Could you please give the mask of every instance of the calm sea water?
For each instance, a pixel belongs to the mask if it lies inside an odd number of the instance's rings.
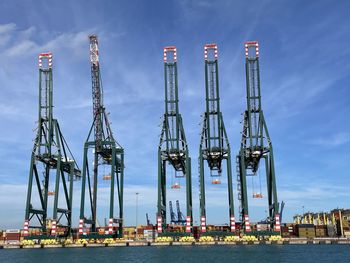
[[[192,246],[188,247],[184,246],[158,247],[122,247],[100,248],[40,249],[28,249],[0,250],[0,263],[14,262],[23,263],[32,262],[57,263],[73,263],[77,262],[81,263],[102,262],[153,262],[151,263],[164,262],[168,263],[175,262],[218,262],[222,263],[231,262],[253,262],[257,263],[268,262],[330,262],[345,263],[350,262],[350,245],[258,245],[226,246]]]

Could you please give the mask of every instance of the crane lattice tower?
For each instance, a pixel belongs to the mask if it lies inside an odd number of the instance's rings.
[[[84,148],[81,200],[79,230],[79,235],[84,234],[85,223],[91,226],[90,233],[95,233],[97,225],[97,208],[98,184],[101,179],[106,181],[109,185],[109,216],[108,231],[109,235],[121,237],[123,224],[123,201],[124,167],[124,150],[114,138],[105,108],[103,104],[103,92],[100,67],[98,43],[98,39],[96,35],[89,36],[90,44],[90,56],[92,84],[93,112],[93,120]],[[86,187],[88,191],[89,209],[90,214],[87,218],[85,214]],[[114,210],[115,206],[114,203],[115,199],[118,203],[119,212],[115,215]],[[90,169],[89,156],[92,160],[92,166]],[[101,175],[105,170],[110,171],[105,174]],[[117,226],[117,232],[114,231],[114,226]],[[117,190],[117,194],[115,194],[115,186]]]
[[[52,75],[53,60],[52,53],[41,53],[39,56],[39,111],[37,131],[31,156],[25,216],[24,231],[24,236],[29,236],[29,229],[35,228],[40,230],[43,236],[57,236],[57,228],[63,229],[64,235],[66,236],[71,234],[72,224],[73,181],[79,178],[81,173],[62,133],[57,119],[53,118],[53,73]],[[50,196],[53,196],[53,211],[51,225],[51,231],[47,230],[48,218],[48,202]],[[53,191],[49,191],[50,184],[54,185]],[[59,198],[63,199],[63,204],[59,203]]]

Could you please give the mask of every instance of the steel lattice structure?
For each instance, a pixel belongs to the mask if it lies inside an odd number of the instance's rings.
[[[237,159],[237,178],[239,187],[240,213],[241,220],[248,226],[245,231],[250,231],[249,218],[247,184],[247,176],[256,176],[259,169],[259,164],[263,158],[265,162],[265,168],[267,187],[269,217],[267,219],[272,225],[275,221],[279,221],[279,205],[277,195],[274,161],[272,144],[264,116],[261,103],[260,73],[259,62],[259,43],[255,41],[245,42],[246,68],[246,78],[247,108],[244,113],[242,136],[240,150]],[[256,197],[261,198],[261,194]]]
[[[93,122],[84,146],[81,201],[80,213],[79,230],[81,236],[84,232],[84,228],[85,224],[91,224],[91,233],[95,233],[97,225],[97,207],[98,185],[99,179],[110,180],[109,192],[110,196],[109,205],[109,234],[121,237],[123,224],[123,195],[124,173],[124,150],[114,138],[105,108],[103,104],[103,92],[100,71],[98,40],[96,35],[89,36],[90,44],[90,56],[92,84],[93,112]],[[85,210],[86,188],[87,186],[91,213],[90,217],[85,217]],[[110,171],[108,175],[101,176],[100,166],[106,167],[110,167]],[[115,198],[118,203],[119,213],[115,217],[114,208],[114,204]],[[92,155],[92,173],[90,176],[89,155]],[[114,232],[114,223],[117,227],[117,232]],[[115,185],[117,189],[117,194],[115,197]],[[92,154],[88,151],[91,150]]]
[[[64,231],[63,235],[70,235],[72,226],[72,210],[73,188],[73,181],[80,177],[80,171],[68,146],[66,141],[63,136],[58,121],[53,116],[53,90],[52,61],[52,53],[41,53],[39,56],[39,111],[37,132],[31,156],[28,188],[25,215],[24,232],[24,236],[29,236],[29,228],[36,228],[40,229],[43,236],[57,236],[57,227]],[[54,196],[51,232],[47,231],[48,217],[48,196]],[[59,197],[63,189],[63,194],[62,198],[64,202],[64,206],[59,207]],[[49,185],[54,182],[54,190],[49,192]],[[38,197],[39,201],[39,207],[34,207],[37,203],[34,197]],[[36,225],[33,225],[34,219],[37,219]]]
[[[206,110],[203,116],[203,125],[199,149],[199,172],[200,194],[201,231],[206,233],[206,215],[205,192],[205,175],[204,162],[207,162],[211,177],[217,177],[211,182],[214,184],[221,184],[220,178],[223,170],[223,162],[226,161],[227,166],[226,171],[227,175],[228,189],[229,217],[230,219],[231,231],[235,231],[234,206],[233,195],[232,176],[231,159],[230,146],[227,135],[220,106],[219,84],[218,73],[218,50],[216,44],[208,44],[204,46],[205,68],[205,79],[206,101]]]
[[[158,232],[162,233],[166,224],[166,192],[167,164],[171,165],[178,177],[185,177],[186,181],[186,211],[187,215],[186,220],[186,232],[191,232],[192,222],[192,201],[191,178],[191,159],[189,155],[188,147],[185,135],[181,114],[179,113],[178,96],[177,60],[177,55],[176,46],[164,47],[164,65],[165,87],[165,112],[163,118],[162,128],[158,150],[158,209],[157,218]]]

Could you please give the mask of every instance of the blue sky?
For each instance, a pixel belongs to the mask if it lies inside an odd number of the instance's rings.
[[[219,73],[222,110],[232,150],[235,156],[239,148],[241,125],[241,114],[245,108],[245,76],[243,43],[248,40],[258,40],[261,48],[261,81],[264,112],[274,147],[279,199],[286,202],[284,218],[288,221],[305,206],[305,210],[318,211],[349,206],[349,190],[350,126],[348,122],[350,77],[349,18],[350,3],[345,1],[216,1],[140,1],[1,1],[0,6],[0,144],[0,207],[0,228],[21,227],[23,223],[26,189],[31,149],[35,135],[33,131],[37,119],[38,83],[37,53],[51,51],[54,55],[54,113],[77,160],[81,164],[84,143],[91,123],[92,106],[88,43],[88,34],[95,33],[99,36],[102,74],[107,109],[111,114],[112,128],[116,137],[126,152],[125,188],[125,224],[135,224],[135,191],[140,193],[138,222],[145,223],[145,212],[149,213],[151,220],[155,223],[157,174],[157,148],[163,111],[163,74],[162,47],[175,44],[178,49],[178,62],[180,105],[192,160],[194,217],[198,221],[198,183],[197,164],[201,115],[204,110],[204,73],[203,46],[207,43],[217,43],[219,50]],[[226,185],[214,187],[207,180],[208,223],[228,223]],[[251,200],[250,215],[254,221],[264,218],[267,200]],[[99,216],[100,222],[107,214],[107,193],[102,182]],[[74,221],[78,220],[80,181],[75,185],[74,206]],[[180,200],[184,211],[184,191],[168,190],[170,200]],[[238,205],[235,190],[236,210]]]

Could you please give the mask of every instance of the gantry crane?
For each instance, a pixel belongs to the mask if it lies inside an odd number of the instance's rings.
[[[171,220],[170,222],[173,224],[185,224],[186,222],[186,220],[183,214],[180,209],[180,207],[179,200],[176,200],[176,213],[174,212],[172,204],[172,201],[169,201],[169,208]]]
[[[174,210],[173,211],[172,201],[169,201],[169,206],[170,218],[170,222],[171,224],[175,224],[177,221],[177,220]]]
[[[177,223],[181,224],[185,224],[186,222],[186,220],[183,214],[180,209],[180,207],[179,200],[176,200],[176,204],[177,216]]]
[[[220,184],[223,168],[223,163],[225,160],[227,165],[226,172],[227,176],[229,212],[231,231],[235,231],[234,207],[233,198],[232,176],[230,147],[223,119],[222,113],[220,109],[219,83],[218,74],[218,49],[216,44],[208,44],[204,46],[205,70],[206,107],[206,110],[203,116],[203,125],[199,150],[199,172],[200,194],[201,231],[206,233],[206,216],[205,193],[205,172],[204,163],[206,160],[212,179],[212,184]]]
[[[245,42],[246,70],[246,78],[247,108],[244,113],[242,136],[240,150],[237,159],[237,178],[239,187],[240,213],[241,220],[245,223],[245,230],[250,231],[248,203],[247,180],[247,176],[256,176],[261,164],[261,159],[264,159],[267,188],[268,209],[269,213],[267,221],[273,224],[279,225],[279,205],[277,195],[274,161],[272,144],[267,127],[264,116],[261,103],[260,74],[259,61],[259,43],[255,41]],[[261,188],[259,192],[253,192],[253,198],[262,198]]]
[[[124,150],[114,138],[105,108],[103,104],[103,91],[100,73],[99,51],[98,46],[98,39],[96,35],[89,35],[90,45],[90,56],[92,84],[93,110],[93,122],[89,132],[88,137],[84,145],[83,169],[82,178],[81,205],[80,210],[79,233],[81,236],[84,232],[85,223],[91,225],[91,233],[96,232],[97,222],[97,209],[98,183],[100,179],[110,181],[109,186],[109,216],[108,231],[110,235],[118,236],[122,236],[123,217],[123,191],[124,169]],[[85,212],[86,186],[88,190],[89,204],[91,214],[89,218],[85,216]],[[119,213],[115,216],[114,209],[114,202],[116,199],[118,203]],[[89,159],[89,155],[93,155],[92,167],[90,167]],[[117,229],[115,233],[113,227],[116,223]],[[101,175],[107,168],[108,173]],[[117,188],[117,194],[115,197],[115,185]]]
[[[71,235],[72,220],[73,181],[80,178],[80,171],[76,162],[63,136],[57,119],[53,118],[53,96],[52,53],[41,53],[39,56],[39,111],[37,131],[31,156],[25,216],[24,231],[24,236],[29,236],[29,228],[36,228],[41,230],[43,236],[57,236],[57,228],[64,229],[64,235]],[[53,195],[53,208],[51,232],[47,230],[48,216],[48,198]],[[59,208],[59,199],[65,201]],[[50,184],[54,185],[53,190],[49,190]],[[35,207],[37,200],[39,200],[39,207]]]
[[[165,112],[163,118],[162,128],[158,150],[158,202],[157,225],[157,229],[159,233],[163,232],[166,225],[166,184],[167,174],[167,165],[170,165],[173,169],[176,177],[184,177],[186,180],[186,206],[187,210],[186,225],[186,232],[192,232],[192,202],[191,179],[191,159],[189,155],[188,146],[185,135],[181,114],[179,113],[178,96],[177,60],[176,46],[164,47],[164,65],[165,87]]]

